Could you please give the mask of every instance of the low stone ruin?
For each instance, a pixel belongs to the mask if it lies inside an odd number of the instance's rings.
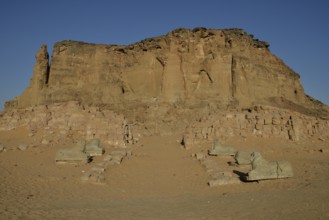
[[[329,138],[329,121],[324,119],[306,115],[293,111],[267,106],[257,106],[251,109],[239,110],[232,110],[222,113],[212,114],[199,119],[193,122],[187,127],[183,136],[183,143],[186,149],[189,149],[202,144],[209,143],[215,139],[225,139],[229,137],[240,136],[244,137],[253,136],[264,138],[279,138],[298,142],[310,139],[319,139],[324,140]]]
[[[97,107],[87,106],[82,105],[77,102],[71,101],[73,102],[57,103],[47,105],[43,105],[21,109],[15,109],[6,111],[0,114],[0,131],[6,131],[24,127],[28,128],[29,136],[33,137],[34,142],[35,145],[42,144],[59,144],[66,140],[86,140],[99,139],[104,146],[124,147],[128,143],[132,143],[135,141],[130,127],[126,120],[122,115],[114,113],[113,111],[101,109]]]

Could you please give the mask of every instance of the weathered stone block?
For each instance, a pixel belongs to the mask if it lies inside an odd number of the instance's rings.
[[[87,163],[89,160],[89,154],[88,156],[85,152],[85,141],[79,141],[73,148],[67,149],[61,149],[58,151],[57,152],[55,156],[55,161],[60,163],[64,163],[69,162],[69,163],[82,162]]]
[[[254,158],[253,153],[251,152],[242,151],[238,151],[235,155],[235,157],[234,157],[237,163],[237,164],[242,165],[247,165],[251,164]]]
[[[269,125],[272,124],[272,115],[268,114],[267,113],[264,117],[264,123],[265,125]]]
[[[272,124],[275,125],[281,125],[281,117],[278,115],[274,115],[272,119]]]
[[[293,172],[292,167],[290,163],[286,161],[268,161],[262,158],[262,157],[259,153],[255,153],[254,155],[254,159],[252,163],[252,169],[247,175],[246,180],[249,181],[261,180],[270,179],[275,179],[293,177]]]
[[[108,162],[106,161],[111,161],[112,160],[112,156],[110,155],[108,155],[104,157],[103,161]]]
[[[255,127],[256,130],[262,130],[263,128],[263,124],[256,124]]]
[[[215,140],[213,144],[213,145],[212,149],[208,151],[209,156],[210,155],[221,156],[234,156],[236,151],[232,148],[233,147],[223,145],[217,140]]]
[[[210,180],[208,183],[210,187],[226,185],[234,184],[238,184],[241,183],[240,179],[237,177],[221,176],[223,177],[217,178],[219,179]]]
[[[24,151],[28,149],[28,145],[26,144],[20,144],[17,148],[22,151]]]
[[[104,149],[100,146],[100,140],[98,139],[94,139],[92,140],[86,144],[85,149],[85,153],[86,153],[91,156],[99,156],[103,154],[104,153]]]
[[[206,155],[203,153],[199,152],[195,154],[196,159],[198,160],[202,160],[206,158]]]
[[[55,156],[55,161],[60,163],[61,162],[65,163],[66,162],[82,162],[87,163],[89,159],[89,156],[83,152],[79,151],[78,151],[75,149],[62,149],[58,151]]]

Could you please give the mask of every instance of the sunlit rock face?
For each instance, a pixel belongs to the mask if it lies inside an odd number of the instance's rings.
[[[47,47],[43,45],[36,55],[36,63],[34,69],[34,74],[29,86],[21,95],[6,103],[5,109],[23,108],[36,105],[70,101],[77,101],[84,105],[90,105],[103,107],[122,113],[129,119],[143,123],[148,123],[155,127],[154,119],[162,118],[162,122],[176,124],[175,120],[180,119],[182,128],[186,125],[188,120],[210,113],[230,108],[246,108],[257,105],[270,105],[275,107],[292,109],[304,114],[328,117],[328,107],[312,99],[305,94],[298,75],[281,60],[270,52],[268,43],[257,39],[240,29],[226,29],[220,30],[200,28],[194,29],[177,29],[163,36],[146,39],[138,43],[126,46],[95,44],[73,41],[64,41],[55,43],[51,60],[48,59]]]

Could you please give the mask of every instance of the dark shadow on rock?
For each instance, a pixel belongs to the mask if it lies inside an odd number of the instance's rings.
[[[243,172],[237,170],[233,170],[233,173],[239,176],[240,181],[245,182],[247,182],[247,173],[243,173]]]
[[[226,163],[230,166],[238,167],[239,165],[235,162],[230,161]]]

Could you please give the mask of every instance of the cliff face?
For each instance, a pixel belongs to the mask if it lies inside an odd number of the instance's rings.
[[[87,105],[106,106],[115,110],[132,111],[141,106],[157,109],[159,105],[179,106],[185,109],[198,109],[208,105],[218,109],[225,109],[229,107],[247,107],[259,104],[268,104],[276,106],[289,108],[293,106],[302,111],[323,114],[327,115],[326,107],[310,100],[305,94],[301,85],[299,75],[291,69],[269,51],[267,43],[257,40],[240,29],[208,30],[204,28],[191,29],[177,29],[164,36],[147,39],[135,44],[127,46],[93,44],[73,41],[64,41],[55,43],[50,65],[48,65],[48,55],[46,46],[42,46],[37,55],[33,78],[29,87],[18,97],[6,104],[6,109],[68,101],[77,101]],[[147,109],[141,113],[147,113]]]

